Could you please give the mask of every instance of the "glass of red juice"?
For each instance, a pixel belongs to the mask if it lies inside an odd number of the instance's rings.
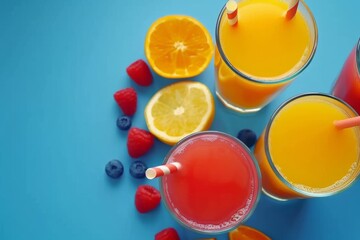
[[[260,196],[261,186],[261,177],[258,165],[253,155],[250,151],[240,140],[227,134],[215,131],[204,131],[190,135],[179,142],[172,148],[165,158],[164,164],[175,162],[179,162],[182,166],[177,172],[161,177],[160,184],[161,194],[166,206],[173,217],[181,224],[186,227],[199,233],[214,234],[227,232],[237,227],[252,215]]]
[[[334,86],[332,92],[333,95],[343,100],[353,107],[360,115],[360,37],[356,46],[352,50],[346,61]]]

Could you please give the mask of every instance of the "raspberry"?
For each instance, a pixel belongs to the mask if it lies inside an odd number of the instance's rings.
[[[180,240],[180,238],[177,232],[174,228],[166,228],[159,232],[155,235],[155,240]]]
[[[131,116],[135,114],[137,106],[137,94],[134,88],[128,87],[130,88],[125,88],[118,91],[114,94],[114,98],[117,103],[122,110],[125,115]]]
[[[160,204],[161,198],[160,192],[155,188],[149,185],[140,185],[137,189],[137,190],[135,194],[135,205],[138,212],[142,213],[146,213],[152,210],[158,206]]]
[[[132,127],[134,128],[130,128],[128,135],[127,141],[127,145],[128,153],[132,158],[138,158],[145,154],[150,150],[154,143],[154,136],[149,132],[145,130],[138,128]]]
[[[150,86],[153,81],[152,73],[151,72],[148,66],[144,60],[139,59],[127,67],[126,71],[130,78],[136,83],[141,86]]]

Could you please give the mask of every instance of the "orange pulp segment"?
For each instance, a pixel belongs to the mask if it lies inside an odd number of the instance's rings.
[[[162,77],[171,78],[187,78],[195,76],[203,72],[209,64],[212,58],[214,48],[210,33],[208,31],[199,21],[192,17],[181,15],[170,15],[158,19],[152,24],[147,33],[145,43],[145,53],[148,61],[153,70]]]

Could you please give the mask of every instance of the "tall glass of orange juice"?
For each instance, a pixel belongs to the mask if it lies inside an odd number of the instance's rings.
[[[299,2],[296,15],[290,20],[285,17],[290,0],[238,0],[237,5],[237,23],[233,25],[229,24],[226,6],[221,11],[216,24],[216,42],[215,63],[216,93],[220,100],[229,108],[239,112],[257,112],[267,104],[298,75],[306,68],[312,59],[316,49],[318,36],[316,22],[310,10],[303,1]]]
[[[335,194],[349,187],[359,175],[360,169],[360,126],[341,129],[335,128],[334,121],[358,116],[357,112],[349,105],[336,97],[318,93],[310,93],[297,96],[287,101],[275,111],[268,124],[255,146],[255,155],[259,163],[262,175],[263,192],[276,199],[283,200],[298,198],[323,197]]]

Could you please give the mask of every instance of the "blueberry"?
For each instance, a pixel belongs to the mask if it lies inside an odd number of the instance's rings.
[[[122,116],[118,118],[116,123],[117,123],[118,128],[122,130],[128,130],[131,126],[131,118],[127,116],[123,115],[125,116]]]
[[[144,178],[145,176],[145,172],[147,168],[147,166],[142,161],[138,160],[134,161],[133,161],[131,165],[129,170],[131,175],[135,178]]]
[[[240,130],[237,136],[237,138],[241,141],[249,148],[251,148],[255,143],[257,138],[256,133],[249,129],[243,129],[241,130]]]
[[[124,168],[122,163],[118,160],[111,160],[106,164],[105,171],[108,176],[112,178],[118,178],[123,174]]]

